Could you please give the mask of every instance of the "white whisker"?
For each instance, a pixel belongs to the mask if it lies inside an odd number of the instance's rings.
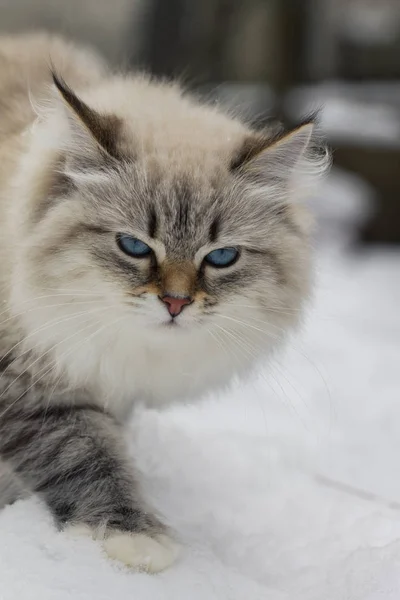
[[[61,344],[79,334],[81,330],[76,331],[72,335],[62,339],[62,340],[55,344],[53,346],[38,357],[23,370],[3,391],[0,395],[0,400],[15,383],[26,373],[38,362],[47,354],[52,351]],[[93,323],[91,323],[86,327],[88,328],[93,326]],[[106,310],[108,307],[104,307],[99,310]],[[7,369],[5,369],[2,375],[3,376]],[[21,357],[14,360],[12,364]],[[88,316],[92,316],[90,312]],[[87,313],[80,313],[84,315]],[[74,315],[75,318],[78,315]]]
[[[59,360],[68,356],[76,350],[77,345],[73,345],[71,349],[61,354],[58,359],[53,361],[51,365],[43,374],[24,390],[22,394],[17,398],[0,414],[0,418],[22,398],[24,397],[27,392],[44,378],[57,364]],[[113,321],[102,326],[92,334],[83,340],[79,347],[106,328],[122,320],[125,317],[119,317]],[[3,392],[0,396],[0,399],[15,383],[20,377],[30,369],[33,363],[28,366],[26,370],[21,373]],[[77,335],[87,328],[92,327],[92,323],[88,326],[72,335]],[[57,345],[63,343],[70,338],[67,338],[60,341]],[[44,369],[40,369],[38,373],[39,374]]]
[[[39,333],[48,329],[53,326],[56,326],[62,323],[68,322],[80,316],[90,315],[102,310],[106,307],[101,307],[91,311],[84,311],[72,314],[62,318],[58,317],[48,322],[44,325],[40,327],[33,331],[22,339],[9,349],[7,353],[2,357],[3,360],[9,356],[16,348],[23,344],[29,339]],[[3,373],[0,377],[0,381],[3,375],[7,370],[10,367],[22,356],[27,352],[32,351],[32,348],[24,352],[20,355],[8,366],[6,368]]]

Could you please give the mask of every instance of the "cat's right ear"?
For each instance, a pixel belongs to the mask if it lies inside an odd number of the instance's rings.
[[[67,159],[67,169],[72,176],[75,174],[83,178],[85,173],[93,173],[103,170],[105,162],[115,161],[120,158],[118,151],[118,142],[121,123],[118,117],[101,113],[90,107],[82,100],[56,72],[52,70],[52,78],[68,124],[67,139],[63,140],[63,145],[66,151]]]

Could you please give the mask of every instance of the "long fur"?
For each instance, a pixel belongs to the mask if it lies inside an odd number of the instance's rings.
[[[1,305],[0,454],[9,471],[13,469],[21,485],[43,496],[59,524],[85,524],[108,535],[113,530],[159,535],[164,527],[145,507],[121,440],[121,424],[136,402],[159,406],[196,397],[247,373],[275,347],[298,321],[310,288],[309,219],[299,201],[330,161],[326,153],[316,153],[313,121],[274,136],[254,131],[216,108],[198,103],[174,84],[154,81],[144,75],[112,74],[92,52],[46,35],[0,38],[0,223]],[[152,248],[151,259],[133,259],[122,253],[116,241],[122,232],[139,238]],[[203,260],[214,248],[238,247],[240,259],[228,269],[214,269]],[[192,301],[172,324],[161,298],[164,294],[189,295]]]

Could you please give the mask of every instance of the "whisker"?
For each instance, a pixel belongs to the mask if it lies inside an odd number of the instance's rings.
[[[0,327],[1,327],[8,322],[14,319],[16,319],[31,312],[39,310],[43,310],[51,308],[68,306],[73,307],[77,305],[99,303],[103,301],[103,299],[98,299],[94,300],[82,301],[75,302],[71,302],[59,303],[47,305],[42,305],[28,309],[12,315],[6,319],[0,322]],[[8,310],[3,312],[9,312]],[[0,315],[4,313],[0,313]]]
[[[59,383],[61,380],[63,376],[62,372],[61,374],[58,378],[54,384],[50,393],[47,400],[43,418],[42,426],[42,428],[45,421],[46,413],[49,406]],[[113,325],[114,324],[123,318],[124,317],[121,317],[111,322],[109,325]],[[85,338],[81,343],[79,347],[80,347],[90,339],[90,335],[89,338]],[[76,352],[77,346],[78,345],[74,345],[72,349]],[[86,327],[79,331],[79,333],[83,333],[81,332],[88,328]]]
[[[249,345],[246,340],[245,340],[241,337],[231,330],[228,330],[217,324],[215,324],[216,327],[221,330],[227,335],[235,342],[240,342],[241,346],[238,345],[239,348],[245,350],[250,357],[254,358],[258,356],[255,353],[251,351],[251,347]]]
[[[267,334],[274,339],[278,340],[282,339],[280,337],[267,330],[264,330],[249,323],[229,316],[221,314],[218,314],[219,317],[227,319],[245,327],[249,327],[249,328],[264,334]],[[279,330],[283,332],[281,333],[286,333],[284,329],[277,326],[274,327]],[[268,325],[273,325],[269,323],[268,323]]]
[[[241,366],[242,364],[242,357],[239,353],[239,356],[234,352],[234,348],[240,351],[243,356],[242,348],[237,344],[230,345],[228,340],[227,342],[229,351],[230,351],[232,356],[237,360],[239,365]],[[222,335],[224,334],[231,337],[231,336],[230,332],[221,326],[215,324],[222,333]]]
[[[70,336],[53,345],[52,347],[43,353],[27,366],[6,388],[0,395],[0,401],[3,397],[12,386],[26,373],[38,362],[47,354],[52,351],[56,347],[68,340],[79,334],[83,330],[79,330],[75,332]],[[91,322],[87,327],[88,328],[94,326]],[[105,310],[109,307],[103,307],[99,310]],[[5,369],[1,376],[2,378],[5,372],[7,370]],[[20,357],[14,360],[12,364],[20,358]],[[91,314],[87,315],[91,317]],[[32,349],[27,350],[31,351]],[[23,356],[24,352],[21,356]]]
[[[27,392],[44,378],[56,365],[58,361],[54,360],[49,368],[37,379],[29,386],[25,389],[23,393],[9,405],[7,407],[0,415],[0,418],[2,418],[6,412],[12,408],[20,399],[24,397]],[[125,318],[124,315],[123,317],[119,317],[110,323],[106,324],[97,330],[91,335],[84,339],[82,343],[86,343],[90,339],[99,333],[106,328]],[[65,357],[69,355],[76,350],[77,345],[74,345],[70,350],[61,354],[58,360]],[[9,389],[14,382],[15,384],[15,379],[14,381],[7,389]],[[65,339],[58,343],[62,343],[65,342]],[[5,392],[0,396],[1,400],[1,398]],[[41,369],[38,373],[39,373],[43,370]],[[19,378],[22,374],[17,377]],[[82,330],[81,331],[76,333],[80,333]]]
[[[263,373],[259,371],[258,375],[267,385],[269,388],[278,399],[279,400],[283,400],[285,405],[288,405],[305,428],[308,429],[306,423],[290,400],[285,391],[278,380],[271,375],[275,382],[281,390],[283,397],[279,396]],[[243,344],[245,341],[243,337],[239,333],[235,332],[235,335],[232,331],[219,327],[221,329],[225,332],[225,334],[229,335],[233,341],[233,343],[238,345],[241,344],[238,348],[243,349]],[[266,429],[267,434],[268,432],[268,428],[264,410],[262,405],[257,395],[258,402],[263,415],[264,422]],[[248,350],[248,354],[253,357],[258,357],[258,354],[251,351],[252,347],[250,343],[247,343]],[[288,402],[284,400],[285,398]]]
[[[283,314],[288,314],[292,315],[296,314],[303,313],[303,309],[294,309],[296,308],[291,309],[286,307],[282,307],[269,305],[255,305],[245,304],[229,303],[228,307],[232,307],[234,308],[238,307],[242,308],[248,308],[260,310],[261,309],[267,311],[273,312],[277,312]]]
[[[3,284],[0,288],[1,294],[4,295],[6,291],[7,291],[14,287],[18,284],[27,280],[27,273],[23,272],[20,277],[16,278],[17,277],[12,276],[9,281]],[[43,265],[39,264],[34,268],[29,268],[29,278],[36,274],[43,270]],[[52,289],[57,292],[58,288],[47,288]],[[101,292],[93,292],[100,295],[101,295]],[[67,291],[71,291],[68,288]],[[92,290],[89,291],[92,292]],[[83,291],[85,290],[80,290]]]
[[[98,311],[103,309],[105,307],[101,307],[96,309],[93,311],[84,311],[72,314],[62,318],[58,317],[48,322],[44,325],[31,332],[21,340],[12,346],[5,355],[2,356],[2,361],[6,358],[18,347],[26,342],[30,338],[39,333],[48,329],[54,325],[58,325],[72,320],[77,317],[85,315],[90,315]],[[31,348],[21,354],[9,365],[4,369],[3,373],[0,377],[0,382],[3,375],[12,364],[27,352],[33,350]]]
[[[213,339],[215,339],[215,340],[223,352],[229,357],[231,353],[230,352],[230,347],[224,345],[222,337],[219,336],[217,331],[212,331],[211,329],[207,328],[208,333],[210,334]]]
[[[78,295],[80,294],[86,296],[97,296],[104,297],[104,292],[89,290],[87,291],[80,288],[42,288],[44,292],[45,291],[51,291],[59,293],[65,295]]]
[[[324,385],[328,398],[331,414],[332,419],[333,417],[333,402],[330,390],[328,385],[324,377],[321,372],[317,366],[306,354],[289,342],[287,342],[288,347],[292,349],[306,360],[313,368],[320,378]],[[275,326],[272,324],[268,323],[269,326],[272,326],[282,332],[282,336],[278,336],[269,331],[255,326],[250,323],[224,315],[220,314],[219,316],[235,322],[243,327],[248,327],[253,330],[261,334],[267,335],[273,339],[280,341],[285,333],[285,329]]]
[[[272,367],[278,371],[278,375],[283,378],[296,395],[301,401],[305,407],[309,410],[309,406],[308,404],[302,395],[299,391],[288,378],[285,374],[282,369],[280,369],[276,363],[276,362],[271,364]]]

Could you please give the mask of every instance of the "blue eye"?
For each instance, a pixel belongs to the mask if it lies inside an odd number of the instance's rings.
[[[220,268],[227,267],[235,263],[239,256],[239,253],[237,249],[229,247],[217,249],[213,251],[206,255],[205,260],[207,263],[215,267]]]
[[[138,239],[125,234],[119,234],[117,237],[117,242],[121,250],[128,255],[133,257],[140,258],[148,256],[153,250],[145,243]]]

